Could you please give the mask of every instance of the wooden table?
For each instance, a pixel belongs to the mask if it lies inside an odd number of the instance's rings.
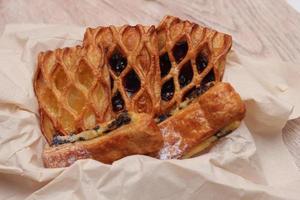
[[[112,24],[119,25],[127,23],[132,24],[140,23],[147,24],[157,24],[162,17],[167,14],[174,15],[200,23],[231,34],[234,39],[233,49],[247,55],[264,58],[269,57],[275,57],[281,60],[300,63],[300,14],[288,5],[285,0],[230,0],[166,0],[162,1],[156,0],[81,0],[54,0],[50,1],[38,0],[0,0],[0,32],[2,32],[6,23],[40,23],[63,24],[71,24],[83,26],[88,26],[107,25]],[[300,118],[289,122],[284,129],[283,137],[300,170],[300,135]]]

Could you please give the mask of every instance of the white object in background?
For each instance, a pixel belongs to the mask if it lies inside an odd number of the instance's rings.
[[[300,12],[300,0],[287,0],[288,3],[295,9],[299,12]]]

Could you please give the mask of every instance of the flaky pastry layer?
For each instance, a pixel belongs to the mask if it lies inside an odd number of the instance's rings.
[[[162,122],[159,125],[164,141],[164,146],[160,151],[158,157],[162,159],[180,158],[202,142],[220,131],[225,127],[233,122],[240,121],[244,118],[246,110],[245,105],[238,94],[230,84],[219,82],[202,95],[195,100],[185,108],[179,111]]]
[[[151,116],[147,114],[142,114],[130,113],[131,123],[122,126],[102,136],[92,139],[84,141],[79,141],[50,147],[46,147],[43,153],[43,159],[45,167],[55,168],[56,167],[66,167],[80,159],[91,158],[109,164],[126,156],[138,154],[147,155],[153,155],[157,153],[162,146],[163,142],[162,137],[158,128],[158,127]]]

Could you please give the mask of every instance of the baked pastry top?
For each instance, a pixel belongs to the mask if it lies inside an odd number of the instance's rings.
[[[158,125],[164,138],[164,146],[160,151],[157,158],[164,159],[181,158],[202,142],[221,131],[229,125],[235,122],[239,122],[245,117],[245,106],[239,95],[230,84],[219,82],[210,88],[200,96],[196,98],[188,105],[174,114]]]
[[[109,71],[111,83],[111,97],[112,109],[114,113],[117,113],[124,110],[139,112],[144,112],[153,115],[160,111],[160,78],[157,41],[156,31],[154,26],[145,26],[139,25],[133,26],[126,25],[119,27],[112,26],[106,27],[88,28],[85,33],[83,42],[83,46],[99,46],[97,45],[103,46],[106,54],[107,64]]]
[[[97,123],[106,121],[111,119],[110,88],[109,72],[105,64],[104,49],[99,45],[97,46],[87,46],[83,48],[78,46],[69,48],[57,49],[53,51],[41,52],[38,57],[37,69],[34,80],[34,88],[38,100],[39,106],[41,126],[42,131],[49,144],[55,135],[65,135],[74,134],[87,129],[95,127]]]
[[[159,54],[160,58],[161,86],[161,108],[162,114],[177,106],[196,90],[208,83],[213,81],[217,82],[221,81],[224,72],[226,56],[230,49],[232,44],[232,40],[231,36],[194,23],[171,16],[166,16],[160,23],[157,28]]]

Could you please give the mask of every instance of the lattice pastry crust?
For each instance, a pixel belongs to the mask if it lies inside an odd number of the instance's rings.
[[[232,44],[232,39],[230,35],[224,34],[188,21],[182,20],[176,17],[166,16],[160,23],[157,28],[159,53],[160,57],[161,84],[161,111],[165,112],[179,105],[187,97],[196,90],[202,87],[207,83],[213,81],[219,82],[222,78],[224,71],[226,56],[230,49]]]
[[[54,135],[64,135],[75,134],[81,131],[95,127],[97,123],[106,121],[111,119],[110,89],[109,74],[105,61],[104,51],[100,44],[97,46],[87,46],[83,48],[78,46],[70,48],[58,49],[53,51],[41,52],[38,57],[38,61],[37,68],[34,80],[34,88],[38,100],[40,113],[41,127],[43,133],[50,144]]]
[[[111,84],[112,85],[111,92],[112,96],[111,98],[112,108],[115,113],[125,110],[140,112],[144,112],[152,115],[152,116],[160,110],[160,76],[158,58],[157,38],[155,28],[154,26],[147,27],[140,25],[133,26],[125,25],[121,27],[110,26],[108,27],[88,28],[84,36],[83,45],[103,46],[106,53],[107,61],[110,74]]]

